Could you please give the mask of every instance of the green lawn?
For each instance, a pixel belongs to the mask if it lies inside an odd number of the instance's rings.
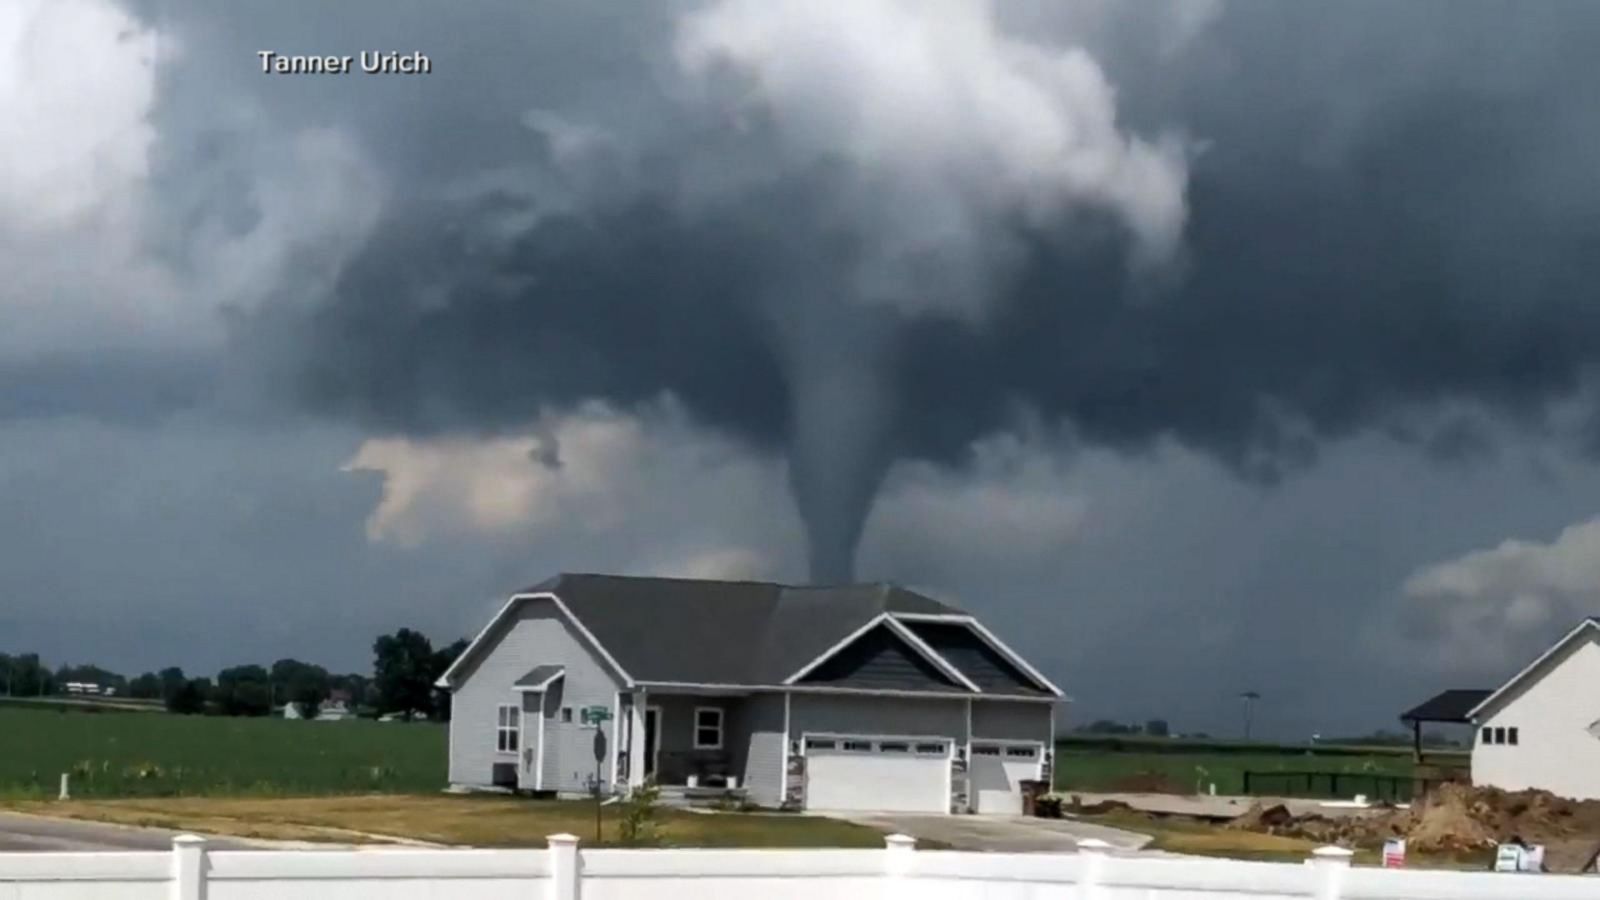
[[[1248,745],[1234,749],[1215,744],[1187,747],[1176,741],[1159,748],[1147,742],[1111,742],[1070,741],[1057,746],[1054,786],[1059,790],[1103,791],[1166,790],[1187,793],[1207,791],[1213,782],[1219,794],[1244,794],[1243,772],[1340,772],[1353,777],[1339,779],[1339,796],[1363,793],[1376,797],[1387,796],[1388,787],[1358,775],[1410,777],[1414,767],[1408,751],[1380,748],[1319,748]],[[1300,779],[1263,778],[1253,784],[1251,793],[1322,796],[1328,794],[1328,779],[1317,779],[1309,792]],[[1447,758],[1442,754],[1430,753],[1430,759]]]
[[[128,713],[30,709],[0,706],[0,797],[54,797],[61,772],[71,773],[72,794],[83,797],[210,795],[287,795],[424,792],[443,788],[447,761],[445,727],[433,723],[319,722]]]

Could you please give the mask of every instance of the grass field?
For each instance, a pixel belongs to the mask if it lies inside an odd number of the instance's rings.
[[[543,847],[550,834],[569,833],[579,836],[586,845],[595,846],[595,805],[586,801],[540,801],[498,796],[368,796],[301,798],[196,798],[14,803],[13,807],[42,814],[273,840],[306,840],[343,843],[371,842],[374,835],[480,847]],[[781,814],[707,814],[661,809],[656,812],[660,846],[707,847],[807,847],[882,848],[883,835],[874,829],[830,818]],[[601,845],[617,843],[619,808],[603,808]]]
[[[1058,744],[1055,769],[1055,788],[1059,790],[1105,791],[1162,790],[1190,793],[1207,791],[1212,783],[1219,794],[1244,794],[1243,772],[1337,772],[1353,776],[1361,775],[1410,777],[1414,765],[1408,748],[1295,747],[1260,744],[1236,745],[1214,742],[1191,744],[1180,741],[1118,740],[1110,741],[1075,739]],[[1341,780],[1339,793],[1381,795],[1376,782],[1353,777]],[[1252,793],[1303,793],[1300,785],[1276,779],[1256,784]],[[1465,764],[1466,755],[1429,752],[1429,762],[1452,760]],[[1324,780],[1315,786],[1320,792],[1328,787]]]
[[[0,705],[0,797],[55,797],[61,772],[71,773],[71,792],[78,797],[133,797],[199,795],[316,795],[366,793],[428,792],[444,787],[447,755],[445,727],[433,723],[317,722],[110,712],[91,713],[27,708]]]

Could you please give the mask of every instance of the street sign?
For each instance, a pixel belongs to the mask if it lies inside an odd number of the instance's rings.
[[[612,718],[611,710],[604,706],[596,706],[583,707],[580,712],[580,722],[584,725],[598,725]]]

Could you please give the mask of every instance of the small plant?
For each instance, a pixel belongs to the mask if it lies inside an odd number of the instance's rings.
[[[644,784],[632,790],[622,804],[622,815],[619,825],[619,836],[622,843],[629,846],[651,846],[659,840],[656,818],[660,796],[660,787],[652,780],[647,780]]]

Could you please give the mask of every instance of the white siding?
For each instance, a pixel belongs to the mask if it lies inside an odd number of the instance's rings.
[[[546,744],[544,756],[545,790],[582,791],[594,769],[592,746],[594,731],[580,728],[577,711],[588,704],[613,708],[619,682],[549,600],[537,599],[522,602],[516,614],[502,625],[475,666],[465,673],[453,697],[450,733],[450,783],[483,787],[492,783],[492,767],[497,762],[517,763],[517,756],[496,752],[495,731],[496,710],[500,704],[521,702],[513,683],[535,666],[545,664],[563,665],[566,676],[552,685],[545,708],[544,729]],[[536,755],[538,724],[533,718],[523,720],[522,746]],[[561,724],[560,708],[573,709],[573,723]],[[610,722],[604,727],[609,741],[616,723]],[[602,770],[609,780],[609,760]]]
[[[1592,632],[1546,662],[1478,723],[1472,755],[1473,782],[1513,790],[1537,788],[1577,799],[1600,799],[1600,740],[1588,730],[1600,717],[1600,646]],[[1517,746],[1484,744],[1482,728],[1518,728]]]

